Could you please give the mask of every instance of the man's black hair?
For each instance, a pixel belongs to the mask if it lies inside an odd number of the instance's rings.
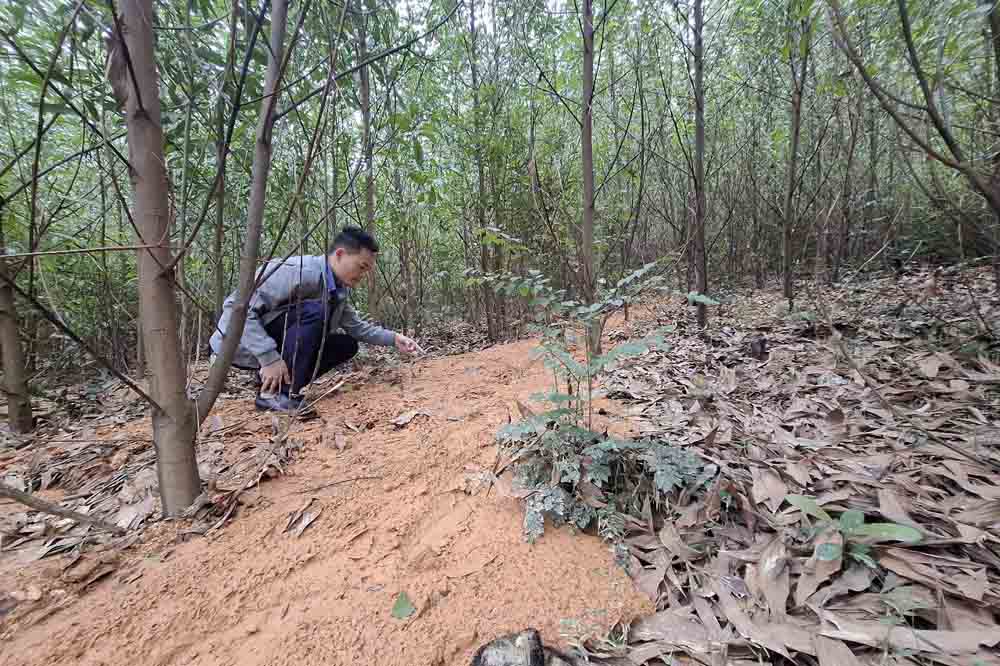
[[[337,235],[330,246],[328,254],[333,254],[337,248],[344,248],[347,252],[355,253],[363,249],[367,249],[376,255],[379,251],[379,246],[377,242],[370,233],[356,226],[346,226]]]

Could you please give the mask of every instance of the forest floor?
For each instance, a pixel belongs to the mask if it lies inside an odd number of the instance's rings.
[[[504,481],[489,484],[498,459],[494,433],[551,381],[529,340],[406,363],[375,359],[317,387],[319,420],[291,426],[253,411],[247,386],[236,380],[204,427],[198,457],[210,490],[195,517],[158,522],[148,427],[133,400],[113,383],[64,394],[52,410],[87,403],[27,447],[13,441],[0,450],[0,477],[130,528],[128,536],[112,539],[65,520],[0,503],[0,664],[467,664],[475,648],[505,632],[536,626],[547,642],[595,645],[615,663],[887,665],[998,665],[1000,582],[1000,367],[997,363],[1000,307],[986,269],[950,270],[863,277],[831,289],[806,289],[792,313],[776,291],[745,292],[723,299],[707,332],[695,329],[692,309],[674,299],[633,307],[629,321],[616,314],[606,329],[608,344],[637,338],[670,324],[669,347],[621,364],[604,377],[599,425],[617,435],[657,437],[693,452],[720,472],[706,489],[671,497],[667,514],[631,526],[629,578],[600,539],[559,527],[529,546],[522,537],[523,508]],[[594,641],[618,622],[631,623],[627,645]]]
[[[187,534],[192,521],[151,523],[127,550],[118,542],[78,550],[81,538],[66,537],[68,552],[50,554],[58,529],[2,554],[0,561],[0,664],[268,664],[467,664],[476,648],[500,634],[531,626],[555,643],[564,618],[606,627],[653,609],[613,560],[606,543],[559,530],[530,547],[523,539],[521,502],[480,483],[496,462],[495,433],[516,403],[545,388],[548,376],[540,362],[528,358],[534,343],[524,341],[394,366],[375,364],[320,385],[317,396],[346,379],[341,387],[315,404],[321,419],[293,425],[285,442],[284,474],[262,482],[240,496],[240,510],[228,524],[203,536]],[[96,425],[55,437],[26,465],[61,475],[68,486],[93,477],[105,485],[126,469],[129,478],[115,486],[117,499],[140,497],[109,515],[127,520],[150,498],[140,517],[153,520],[155,503],[143,484],[152,485],[148,418],[101,426],[119,416],[94,413]],[[203,473],[224,487],[226,473],[274,442],[275,419],[253,411],[252,395],[244,389],[226,397],[206,426],[200,447]],[[391,613],[401,592],[417,610],[409,619],[396,619]],[[23,454],[0,465],[3,472],[25,469]],[[65,493],[46,489],[40,496],[56,500]],[[3,504],[8,519],[24,508]],[[306,514],[286,532],[291,513]],[[65,528],[64,520],[38,517]]]

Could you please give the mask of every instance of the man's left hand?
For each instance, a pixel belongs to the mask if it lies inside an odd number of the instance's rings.
[[[395,346],[400,351],[407,354],[423,354],[424,350],[412,339],[399,333],[395,333]]]

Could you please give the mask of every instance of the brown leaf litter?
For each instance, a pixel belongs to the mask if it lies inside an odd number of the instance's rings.
[[[608,664],[818,664],[824,666],[891,664],[999,664],[1000,626],[1000,451],[995,434],[1000,426],[999,306],[987,270],[940,271],[933,291],[920,291],[927,275],[874,279],[803,296],[802,311],[789,313],[776,293],[757,293],[720,307],[713,327],[703,333],[690,330],[685,306],[659,305],[650,321],[628,325],[638,331],[677,322],[667,354],[649,354],[613,370],[604,383],[606,394],[625,405],[620,427],[688,447],[722,471],[704,491],[671,497],[654,535],[635,524],[627,542],[633,555],[632,577],[660,610],[630,626],[627,643],[611,651],[594,648]]]

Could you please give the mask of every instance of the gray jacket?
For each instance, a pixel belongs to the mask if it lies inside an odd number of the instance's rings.
[[[265,330],[265,326],[279,317],[298,301],[321,300],[325,303],[329,302],[326,255],[292,257],[283,262],[275,260],[264,265],[257,273],[258,280],[263,275],[271,275],[256,291],[250,300],[246,324],[234,360],[234,365],[246,368],[257,368],[271,363],[281,358],[276,342]],[[338,290],[340,297],[329,318],[329,333],[341,328],[353,338],[372,345],[391,346],[395,343],[395,333],[362,320],[349,302],[350,289],[342,288]],[[213,352],[218,353],[222,347],[224,332],[228,330],[237,293],[233,292],[225,301],[222,316],[209,342]]]

